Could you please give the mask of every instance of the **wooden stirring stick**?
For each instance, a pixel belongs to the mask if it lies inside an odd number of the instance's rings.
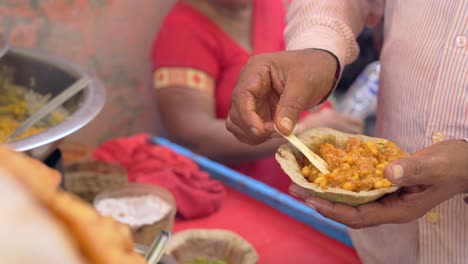
[[[289,136],[284,135],[274,126],[275,130],[281,135],[285,138],[303,154],[321,173],[326,174],[330,173],[328,169],[328,164],[318,155],[311,150],[303,143],[293,134],[287,135]]]

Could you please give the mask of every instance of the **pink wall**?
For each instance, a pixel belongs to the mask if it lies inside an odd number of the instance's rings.
[[[92,123],[71,137],[93,145],[113,137],[128,135],[143,131],[155,133],[160,132],[154,95],[151,82],[151,67],[150,54],[152,42],[164,16],[170,8],[174,0],[1,0],[0,5],[0,31],[6,35],[14,46],[38,49],[61,56],[79,65],[102,80],[108,92],[108,101],[103,111]]]

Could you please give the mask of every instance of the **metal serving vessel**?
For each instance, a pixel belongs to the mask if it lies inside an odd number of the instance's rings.
[[[56,95],[80,78],[86,76],[90,78],[88,74],[78,67],[60,58],[45,54],[42,52],[17,48],[10,48],[6,54],[0,58],[0,67],[6,66],[14,70],[13,78],[14,83],[22,86],[44,95],[47,94]],[[59,124],[51,127],[37,134],[17,141],[12,142],[8,145],[15,150],[25,152],[38,159],[43,160],[55,149],[59,141],[69,135],[75,132],[93,120],[100,111],[104,105],[106,96],[105,90],[98,80],[93,78],[91,83],[82,91],[63,104],[63,107],[69,111],[70,115],[66,120]]]

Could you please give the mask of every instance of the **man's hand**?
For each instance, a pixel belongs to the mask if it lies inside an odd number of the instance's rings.
[[[306,204],[316,210],[324,216],[353,228],[360,228],[390,223],[406,223],[421,217],[432,208],[455,195],[468,191],[468,143],[461,140],[449,140],[435,144],[416,153],[411,157],[403,158],[395,161],[388,165],[385,172],[386,177],[395,184],[403,187],[400,192],[388,195],[375,202],[355,207],[337,203],[333,203],[317,197],[311,197],[309,191],[296,185],[290,187],[291,193],[305,200]]]
[[[309,50],[289,51],[253,56],[241,73],[239,80],[232,96],[232,103],[229,115],[226,121],[226,128],[242,141],[251,144],[258,144],[267,140],[274,131],[273,124],[285,135],[291,133],[301,112],[320,103],[330,92],[332,88],[337,68],[337,62],[334,56],[325,51],[310,49]]]

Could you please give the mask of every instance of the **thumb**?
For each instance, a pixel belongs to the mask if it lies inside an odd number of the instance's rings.
[[[422,185],[431,184],[435,180],[434,169],[432,169],[431,165],[428,159],[422,156],[420,157],[407,157],[399,159],[389,164],[386,169],[385,172],[386,177],[393,183],[400,186],[407,186]]]
[[[300,77],[288,81],[280,98],[278,104],[275,115],[274,121],[276,126],[280,131],[283,135],[289,135],[293,130],[301,113],[309,107],[315,104],[319,103],[319,99],[315,100],[311,100],[314,94],[313,87],[308,86],[304,81],[300,81]]]

